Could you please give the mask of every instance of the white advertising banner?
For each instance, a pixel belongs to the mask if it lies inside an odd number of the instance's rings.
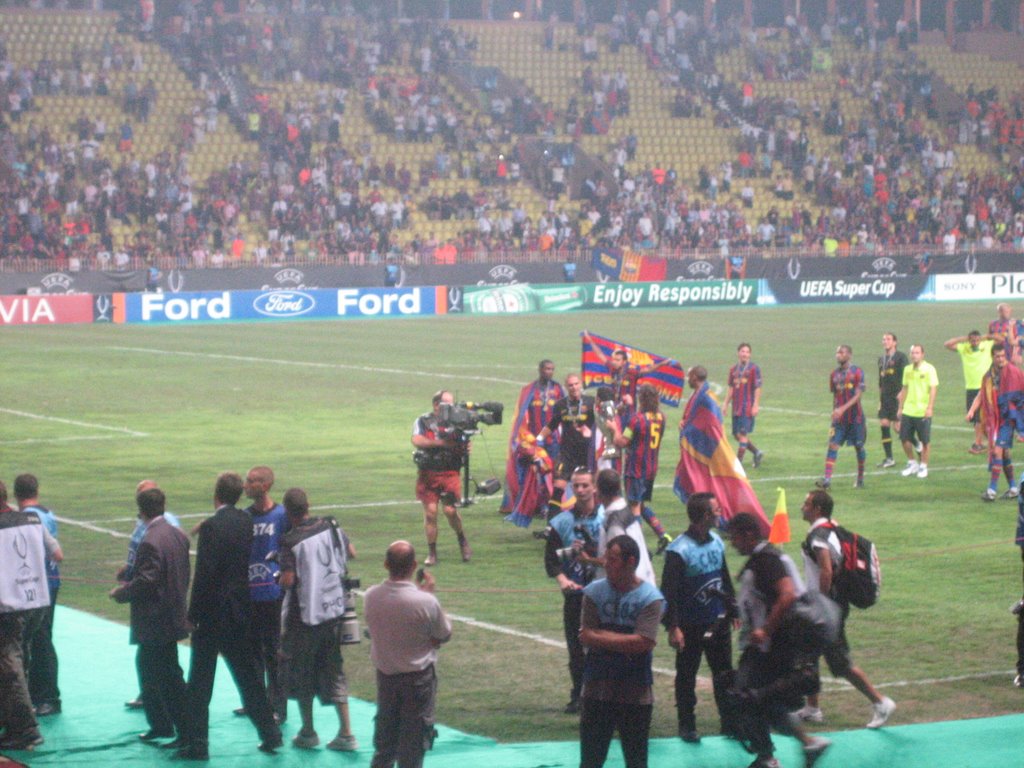
[[[1024,297],[1024,272],[1001,272],[997,273],[953,274],[934,274],[935,301],[1009,299]]]

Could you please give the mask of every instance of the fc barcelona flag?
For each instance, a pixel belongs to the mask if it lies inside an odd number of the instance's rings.
[[[592,251],[592,266],[594,270],[610,279],[625,282],[653,282],[665,280],[667,273],[667,259],[616,248],[595,247]]]
[[[705,383],[691,397],[686,406],[680,436],[681,453],[674,485],[675,494],[685,503],[691,494],[699,492],[713,492],[721,507],[723,520],[727,521],[735,514],[742,512],[751,513],[760,520],[763,536],[768,537],[770,526],[762,507],[724,433],[720,408]]]
[[[996,393],[996,402],[998,409],[1000,423],[1013,422],[1015,431],[1024,435],[1024,373],[1012,363],[1008,362],[999,372],[999,385]]]
[[[637,381],[637,385],[650,384],[657,390],[661,403],[676,408],[680,403],[684,386],[685,376],[680,364],[665,357],[596,334],[590,333],[591,344],[584,335],[582,345],[582,380],[584,388],[612,384],[611,375],[608,368],[595,352],[594,346],[598,347],[605,357],[610,357],[614,351],[620,349],[626,351],[630,369],[643,369],[664,361],[671,361],[655,369],[642,372]]]

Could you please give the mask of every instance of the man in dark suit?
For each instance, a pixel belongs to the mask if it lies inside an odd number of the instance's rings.
[[[177,642],[188,636],[186,605],[190,574],[188,538],[164,519],[165,495],[159,488],[151,487],[139,493],[136,498],[140,518],[147,528],[137,551],[131,579],[112,590],[109,596],[119,603],[130,603],[131,643],[138,645],[137,664],[141,685],[143,706],[150,730],[140,735],[141,741],[148,742],[161,738],[184,737],[186,723],[186,686],[178,658]]]
[[[253,532],[251,516],[234,506],[243,492],[243,480],[237,473],[226,472],[218,476],[214,493],[215,514],[200,525],[196,566],[188,617],[193,626],[191,663],[188,685],[188,703],[189,721],[186,740],[176,753],[179,759],[208,760],[208,720],[218,653],[223,655],[238,688],[243,704],[261,739],[259,750],[272,754],[282,743],[281,732],[275,721],[249,637],[251,616],[248,570]]]

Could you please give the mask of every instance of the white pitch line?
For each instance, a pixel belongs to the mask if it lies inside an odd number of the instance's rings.
[[[50,438],[30,438],[19,440],[0,440],[0,445],[13,445],[34,444],[86,441],[114,440],[120,437],[113,435],[95,435],[93,436],[73,436]]]
[[[821,474],[778,476],[764,477],[747,473],[747,479],[752,483],[769,483],[790,482],[821,479]],[[929,465],[930,472],[977,470],[982,464],[946,466],[941,467]],[[896,476],[892,470],[865,470],[865,476]],[[856,472],[834,473],[832,478],[852,478],[856,476]],[[655,489],[671,489],[674,485],[665,483],[656,483]]]
[[[337,510],[357,509],[402,506],[419,506],[420,502],[415,499],[395,500],[375,502],[323,505],[310,506],[310,511]],[[211,516],[212,512],[191,513],[175,514],[180,519],[191,519]],[[89,522],[93,524],[104,522],[108,523],[125,522],[132,522],[138,518],[106,518]]]
[[[962,681],[1004,676],[1011,676],[1016,674],[1016,670],[1007,670],[1005,671],[994,671],[936,678],[928,678],[916,680],[904,680],[878,683],[874,683],[875,688],[890,688],[945,684]],[[838,691],[854,690],[853,686],[844,681],[831,681],[822,689]]]
[[[319,505],[310,507],[311,510],[333,510],[356,509],[412,505],[420,505],[419,501],[415,499],[407,500],[395,500],[375,502],[341,504]]]
[[[822,474],[818,474],[793,476],[760,478],[755,476],[747,475],[748,480],[752,482],[782,482],[804,480],[819,480]],[[937,467],[933,465],[928,465],[931,472],[976,470],[984,466],[980,464],[968,465]],[[895,476],[894,471],[878,470],[865,471],[865,476]],[[834,473],[832,478],[852,478],[856,476],[856,472]]]
[[[246,356],[143,348],[114,346],[109,348],[118,351],[133,352],[157,355],[176,356],[223,360],[250,363],[257,363],[261,365],[280,365],[292,367],[304,367],[335,370],[349,370],[373,373],[381,373],[438,378],[438,372],[342,364],[292,360]],[[507,384],[522,384],[523,381],[483,376],[459,375],[460,379]]]
[[[525,639],[550,647],[564,650],[568,647],[565,642],[549,638],[539,634],[530,633],[460,615],[448,614],[451,619],[469,626],[497,633]],[[653,671],[658,674],[675,677],[675,670],[653,667]]]
[[[139,432],[125,428],[87,422],[21,411],[5,408],[0,408],[0,413],[5,413],[13,415],[38,420],[49,421],[69,425],[115,432],[128,435],[134,437],[149,437],[147,433]]]
[[[768,406],[761,406],[760,411],[790,414],[795,415],[800,415],[825,418],[829,416],[828,413],[817,411],[810,411],[794,409],[772,407]]]
[[[407,500],[389,500],[374,502],[320,505],[310,507],[311,511],[352,510],[406,506],[417,506],[421,503],[414,499]],[[764,477],[747,475],[751,483],[774,483],[804,481],[813,481],[821,478],[820,474],[799,475]],[[929,468],[932,472],[976,470],[981,465],[968,465],[937,467],[933,465]],[[132,517],[89,521],[89,524],[123,522],[133,522],[136,518]],[[177,514],[178,519],[188,519],[206,517],[213,513],[202,512]],[[865,476],[895,476],[895,472],[880,470],[865,471]],[[856,472],[834,473],[833,479],[854,478]],[[673,485],[665,483],[657,483],[655,489],[672,489]]]
[[[829,418],[830,414],[826,412],[793,409],[761,406],[760,410],[777,413],[816,417],[824,419]],[[966,426],[937,424],[933,423],[931,428],[941,430],[967,432],[973,432],[975,428]]]
[[[96,525],[90,522],[81,521],[73,519],[55,515],[55,519],[60,523],[111,536],[115,538],[130,539],[131,535],[127,533],[116,531]]]
[[[63,524],[107,535],[114,538],[125,539],[131,540],[131,534],[116,531],[86,522],[55,515],[55,519],[59,522]],[[194,557],[198,553],[190,548],[190,555]]]

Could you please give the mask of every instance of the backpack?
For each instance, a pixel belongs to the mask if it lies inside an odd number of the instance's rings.
[[[879,559],[875,545],[868,539],[833,522],[831,526],[839,540],[841,548],[841,560],[839,568],[833,579],[833,589],[836,599],[862,609],[870,607],[876,603],[880,592],[882,579]]]

